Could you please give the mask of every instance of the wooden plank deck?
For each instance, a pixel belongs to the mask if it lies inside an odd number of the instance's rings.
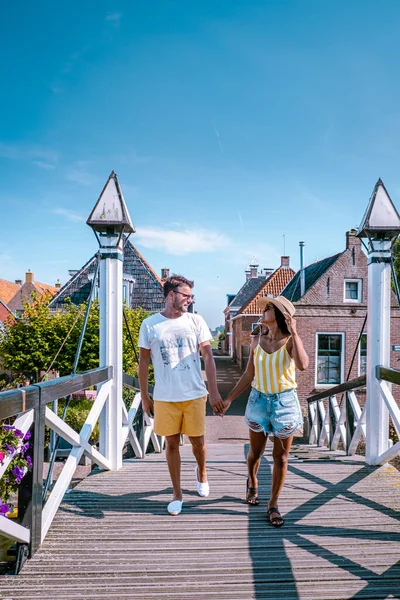
[[[226,600],[279,599],[324,600],[400,598],[400,473],[392,466],[368,468],[360,457],[340,457],[329,460],[326,449],[308,449],[303,446],[295,446],[290,459],[289,472],[280,504],[286,520],[283,528],[275,529],[266,523],[265,513],[271,470],[270,448],[265,454],[260,471],[261,505],[251,508],[243,502],[246,477],[245,455],[247,448],[241,444],[208,446],[208,469],[211,491],[210,498],[202,499],[195,494],[194,463],[189,444],[182,447],[183,464],[184,510],[179,517],[171,517],[165,511],[171,492],[164,455],[153,455],[143,460],[126,461],[119,472],[94,472],[66,496],[43,545],[34,558],[27,563],[19,577],[0,577],[0,596],[2,600],[32,599],[53,600],[124,599],[165,600],[171,599]]]

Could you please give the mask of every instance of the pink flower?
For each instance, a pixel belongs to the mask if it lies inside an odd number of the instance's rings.
[[[4,460],[5,454],[3,451],[0,451],[0,462],[2,462]]]

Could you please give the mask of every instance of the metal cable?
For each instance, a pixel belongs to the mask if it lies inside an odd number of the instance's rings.
[[[75,356],[72,374],[75,375],[80,356],[89,315],[93,299],[93,295],[97,279],[100,261],[100,257],[98,253],[97,258],[97,262],[92,282],[85,315]],[[49,467],[45,483],[43,488],[42,499],[44,502],[50,484],[56,456],[60,441],[60,436],[55,432],[54,447],[50,458]],[[66,396],[61,419],[65,421],[67,410],[71,399],[70,395]]]

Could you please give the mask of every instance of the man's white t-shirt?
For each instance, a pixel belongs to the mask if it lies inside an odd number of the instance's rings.
[[[211,333],[203,318],[199,315],[191,313],[184,313],[181,317],[174,319],[165,317],[159,312],[143,320],[139,334],[139,346],[150,350],[154,368],[155,384],[153,399],[163,401],[176,402],[196,399],[207,395],[207,390],[202,377],[199,349],[199,344],[212,339]]]

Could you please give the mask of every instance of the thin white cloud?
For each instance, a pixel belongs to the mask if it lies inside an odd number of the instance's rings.
[[[58,208],[52,210],[53,213],[64,217],[69,221],[76,222],[80,222],[85,221],[85,218],[81,215],[75,212],[68,209]]]
[[[37,145],[15,144],[7,144],[0,142],[0,157],[12,160],[30,160],[35,159],[51,164],[57,163],[58,158],[58,153],[51,149]]]
[[[214,125],[214,130],[217,140],[220,150],[221,154],[225,153],[224,152],[224,150],[221,139],[220,134],[217,128]]]
[[[114,27],[118,27],[119,26],[122,15],[122,13],[109,13],[106,17],[106,21],[107,21],[113,24]]]
[[[88,171],[87,166],[91,163],[87,161],[78,161],[68,170],[65,176],[68,180],[80,185],[89,186],[96,184],[98,181],[97,177]]]
[[[205,253],[214,252],[226,248],[230,243],[228,238],[223,234],[215,231],[203,229],[165,230],[159,228],[143,227],[138,230],[135,236],[134,243],[147,248],[160,249],[171,255],[184,255],[196,253]]]
[[[55,169],[55,165],[51,164],[52,163],[47,163],[43,161],[33,161],[33,165],[34,164],[40,168],[46,170],[51,170]]]

